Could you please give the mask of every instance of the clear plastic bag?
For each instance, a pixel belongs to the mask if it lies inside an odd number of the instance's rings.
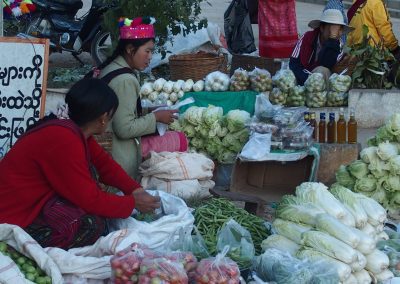
[[[251,89],[257,92],[262,92],[271,91],[272,89],[272,80],[271,75],[268,71],[263,69],[255,68],[254,70],[249,73],[251,85]]]
[[[331,107],[346,106],[348,103],[348,93],[338,92],[339,91],[330,90],[327,95],[327,99],[326,106]]]
[[[378,241],[377,245],[377,249],[381,250],[382,251],[388,256],[389,260],[389,269],[396,277],[400,277],[400,239],[388,239],[390,240],[386,240]],[[394,232],[393,230],[390,231]]]
[[[352,80],[350,76],[346,75],[338,74],[335,73],[331,75],[329,79],[329,90],[332,91],[342,93],[347,93],[351,85]]]
[[[297,81],[295,76],[293,72],[289,69],[280,69],[272,78],[273,83],[283,92],[287,94],[289,91],[289,89],[294,87],[297,85]]]
[[[332,266],[325,262],[317,262],[303,261],[293,257],[289,253],[274,249],[268,249],[260,256],[256,257],[253,264],[253,268],[257,275],[259,277],[264,281],[273,281],[279,284],[293,283],[300,284],[317,283],[332,284],[336,284],[340,282],[337,272]]]
[[[273,88],[269,95],[269,99],[272,104],[279,105],[285,105],[288,94],[288,93],[283,91],[279,88]]]
[[[295,86],[289,90],[288,96],[286,100],[286,105],[289,106],[297,107],[298,106],[304,106],[305,104],[306,98],[305,87],[303,86]]]
[[[292,107],[288,108],[283,108],[275,115],[274,119],[274,123],[280,127],[290,127],[292,128],[298,125],[298,122],[303,119],[304,114],[308,109],[304,107]]]
[[[326,90],[327,88],[326,83],[324,77],[324,75],[320,73],[313,73],[311,74],[310,74],[306,81],[305,80],[304,86],[307,91],[307,92],[312,93],[321,92]]]
[[[244,146],[240,154],[240,158],[241,157],[248,160],[262,160],[270,153],[271,143],[271,133],[267,133],[263,134],[255,132],[253,132],[250,136],[249,140]]]
[[[138,275],[140,268],[142,262],[144,258],[152,258],[157,257],[160,255],[153,251],[143,244],[133,243],[131,245],[123,250],[116,253],[110,260],[112,271],[112,279],[114,283],[127,283],[127,281],[132,281],[136,283],[138,279]]]
[[[184,252],[189,251],[193,253],[197,258],[201,260],[201,259],[209,257],[210,255],[208,251],[203,238],[195,225],[192,232],[185,231],[181,226],[179,229],[178,238],[175,237],[176,234],[173,235],[168,245],[168,249],[172,251],[182,251]]]
[[[276,105],[272,105],[268,97],[263,94],[261,94],[256,96],[255,109],[255,115],[258,120],[264,122],[272,122],[274,117],[277,113],[282,107],[283,106]]]
[[[242,91],[247,90],[250,84],[250,82],[249,75],[247,71],[241,68],[237,68],[239,69],[236,69],[230,79],[230,90],[233,91]]]
[[[324,107],[326,105],[327,97],[327,91],[313,92],[308,92],[307,90],[306,95],[306,106],[316,108],[320,107]]]
[[[268,133],[275,134],[279,129],[279,127],[271,123],[267,123],[262,121],[259,121],[259,119],[255,117],[254,116],[252,120],[248,125],[248,129],[249,127],[250,132],[254,132],[263,134]]]
[[[138,280],[138,284],[150,284],[154,283],[167,284],[188,284],[188,277],[184,268],[181,263],[174,262],[169,260],[165,258],[155,258],[153,259],[144,259],[141,264],[140,269]]]
[[[240,273],[238,265],[234,261],[229,258],[225,256],[229,249],[229,247],[225,247],[222,253],[218,254],[217,256],[201,260],[198,266],[193,274],[190,274],[190,283],[205,284],[213,283],[216,284],[223,284],[227,283],[232,284],[240,284]]]
[[[181,263],[183,266],[186,272],[189,273],[195,270],[197,266],[198,263],[196,258],[192,252],[186,251],[187,252],[181,251],[176,251],[174,252],[164,253],[163,257],[169,260],[174,262]]]
[[[248,230],[243,227],[234,220],[230,218],[230,220],[226,222],[218,233],[217,238],[217,251],[222,252],[226,246],[229,246],[229,249],[226,255],[238,264],[241,269],[245,269],[250,267],[253,258],[255,254],[255,250],[251,235]]]

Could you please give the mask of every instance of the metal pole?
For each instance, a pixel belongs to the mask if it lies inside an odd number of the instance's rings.
[[[0,37],[3,37],[3,0],[0,0]]]

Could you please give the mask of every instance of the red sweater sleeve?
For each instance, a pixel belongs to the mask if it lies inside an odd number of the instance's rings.
[[[54,134],[59,142],[44,149],[42,158],[39,162],[39,166],[43,172],[50,186],[61,196],[84,210],[88,213],[110,218],[126,218],[130,216],[134,208],[135,204],[133,195],[123,196],[119,196],[102,191],[92,177],[86,160],[85,149],[80,137],[70,131],[71,130],[57,128]]]
[[[133,190],[141,187],[142,186],[138,183],[127,174],[118,163],[114,161],[110,155],[97,143],[93,137],[88,138],[88,145],[91,157],[91,160],[97,171],[98,172],[100,181],[103,183],[117,188],[124,192],[127,195],[132,194]]]

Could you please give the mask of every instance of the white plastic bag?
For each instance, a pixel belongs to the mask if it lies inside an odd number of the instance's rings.
[[[271,144],[271,133],[266,133],[264,134],[255,132],[253,133],[252,133],[249,140],[244,146],[241,153],[240,154],[240,158],[248,160],[261,160],[267,156],[270,152]]]
[[[154,222],[149,223],[137,220],[132,217],[124,219],[116,219],[110,220],[109,224],[111,230],[130,229],[134,230],[137,234],[139,239],[137,242],[148,246],[150,249],[161,250],[167,245],[169,240],[173,234],[177,234],[177,228],[182,227],[187,229],[193,226],[194,218],[189,208],[184,201],[180,198],[161,191],[149,191],[150,194],[159,194],[165,215]]]

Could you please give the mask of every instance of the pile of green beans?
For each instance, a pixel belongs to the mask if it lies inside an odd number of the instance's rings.
[[[218,232],[227,221],[231,218],[233,219],[250,232],[257,256],[261,253],[261,242],[271,234],[264,223],[263,219],[247,212],[246,210],[239,208],[233,203],[226,199],[220,198],[214,198],[205,204],[197,208],[194,213],[195,219],[195,224],[203,237],[211,255],[216,255],[217,236]]]

